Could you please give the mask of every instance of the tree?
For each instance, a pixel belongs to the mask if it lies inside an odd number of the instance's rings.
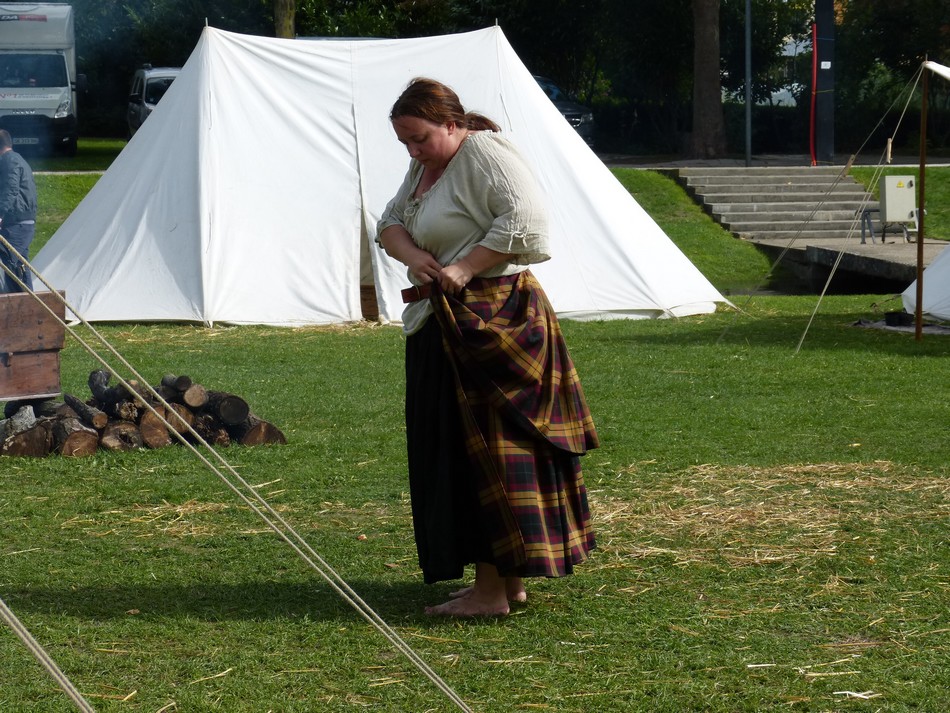
[[[719,25],[720,0],[692,0],[694,37],[693,70],[693,127],[691,139],[691,152],[695,157],[714,158],[723,155],[726,151],[725,125],[722,106]]]
[[[273,0],[274,4],[274,14],[275,36],[279,38],[284,38],[291,39],[295,37],[295,20],[296,0]]]

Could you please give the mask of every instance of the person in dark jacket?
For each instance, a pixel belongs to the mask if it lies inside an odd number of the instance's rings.
[[[0,129],[0,233],[13,247],[18,254],[12,254],[7,245],[0,245],[0,262],[11,271],[28,287],[32,290],[32,275],[20,258],[27,259],[35,231],[35,222],[37,210],[37,193],[32,170],[23,157],[12,149],[13,141],[8,131]],[[21,287],[4,269],[0,275],[0,292],[7,293],[23,291]]]

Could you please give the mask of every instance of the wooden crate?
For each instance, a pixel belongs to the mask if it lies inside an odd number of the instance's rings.
[[[26,293],[0,294],[0,401],[54,397],[61,393],[59,352],[64,347],[65,329],[38,301],[36,297]],[[64,302],[53,293],[45,292],[36,294],[60,319],[64,318],[65,312]]]

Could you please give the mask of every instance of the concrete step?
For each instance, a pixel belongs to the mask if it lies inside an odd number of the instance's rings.
[[[743,195],[754,194],[762,196],[805,194],[819,194],[827,196],[835,196],[849,194],[865,195],[866,191],[859,186],[840,184],[836,186],[829,184],[825,185],[786,183],[780,183],[758,184],[750,183],[748,184],[724,184],[693,186],[688,186],[687,191],[701,198],[710,195]]]
[[[816,190],[822,190],[837,185],[854,187],[860,185],[853,177],[847,176],[839,179],[829,175],[801,176],[761,176],[728,174],[721,175],[686,176],[685,182],[688,187],[733,185],[738,186],[755,186],[757,190],[759,186],[778,185],[793,185],[812,186]]]
[[[854,244],[860,244],[861,238],[860,228],[853,231],[834,229],[823,229],[815,227],[800,230],[796,229],[761,231],[732,231],[737,237],[754,242],[785,242],[795,240],[796,242],[802,240],[813,241],[832,240],[841,241],[845,240]],[[885,235],[886,243],[903,242],[902,234],[890,231]],[[880,242],[881,238],[880,232],[876,231],[874,236],[876,241]],[[865,240],[869,245],[872,241],[870,234],[865,234]],[[909,237],[913,240],[914,235],[912,231]]]
[[[766,225],[774,223],[820,223],[849,224],[853,223],[860,224],[860,219],[853,210],[803,210],[805,211],[739,212],[713,213],[713,217],[730,226],[738,224],[761,224]]]
[[[701,167],[685,167],[678,169],[679,175],[685,177],[695,176],[714,175],[795,176],[819,176],[823,175],[836,176],[843,174],[843,167],[827,166],[787,166],[745,167],[738,166],[726,167]]]
[[[878,202],[869,202],[842,200],[789,201],[780,202],[763,202],[759,201],[739,202],[710,202],[705,205],[714,216],[729,213],[752,213],[761,214],[790,212],[808,214],[814,211],[847,211],[852,215],[868,208],[878,209]]]
[[[801,230],[820,230],[833,231],[839,233],[846,233],[853,229],[860,234],[860,220],[835,220],[819,221],[787,220],[734,221],[730,219],[728,223],[722,222],[730,231],[738,233],[758,233],[793,232]]]
[[[877,201],[873,201],[868,193],[858,190],[853,191],[836,191],[831,194],[824,192],[775,192],[764,194],[750,192],[736,193],[704,193],[700,197],[706,206],[722,204],[730,204],[734,205],[745,204],[778,205],[784,203],[796,203],[818,205],[832,202],[853,204],[857,207],[867,201],[869,207],[878,207]]]
[[[754,242],[760,241],[773,243],[780,242],[785,243],[793,241],[805,240],[809,241],[853,239],[856,243],[860,243],[860,233],[853,235],[846,232],[834,230],[809,230],[807,231],[779,231],[764,233],[735,232],[736,236],[742,239]]]

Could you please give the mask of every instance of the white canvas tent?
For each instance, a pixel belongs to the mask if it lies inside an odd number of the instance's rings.
[[[923,280],[922,313],[935,319],[950,321],[950,252],[945,246],[924,271]],[[916,279],[902,294],[902,301],[905,311],[911,314],[915,314],[917,301],[916,292],[917,283]]]
[[[922,279],[921,313],[940,320],[950,320],[950,253],[944,248],[923,272]],[[917,279],[902,294],[902,302],[906,312],[915,314],[917,310]],[[923,64],[923,72],[929,71],[950,82],[950,67],[926,60]],[[921,165],[921,170],[925,170],[925,166]]]
[[[398,291],[409,284],[403,266],[389,259],[373,242],[376,221],[404,175],[409,159],[386,118],[393,101],[414,76],[431,76],[452,85],[467,107],[493,117],[533,166],[549,201],[554,259],[535,268],[557,311],[567,317],[655,317],[711,312],[723,298],[672,243],[561,117],[515,54],[498,27],[464,34],[403,40],[305,41],[246,36],[208,28],[163,100],[97,184],[34,259],[35,266],[90,321],[190,321],[212,323],[295,325],[343,322],[361,319],[360,284],[374,284],[381,320],[398,321],[403,308]]]

